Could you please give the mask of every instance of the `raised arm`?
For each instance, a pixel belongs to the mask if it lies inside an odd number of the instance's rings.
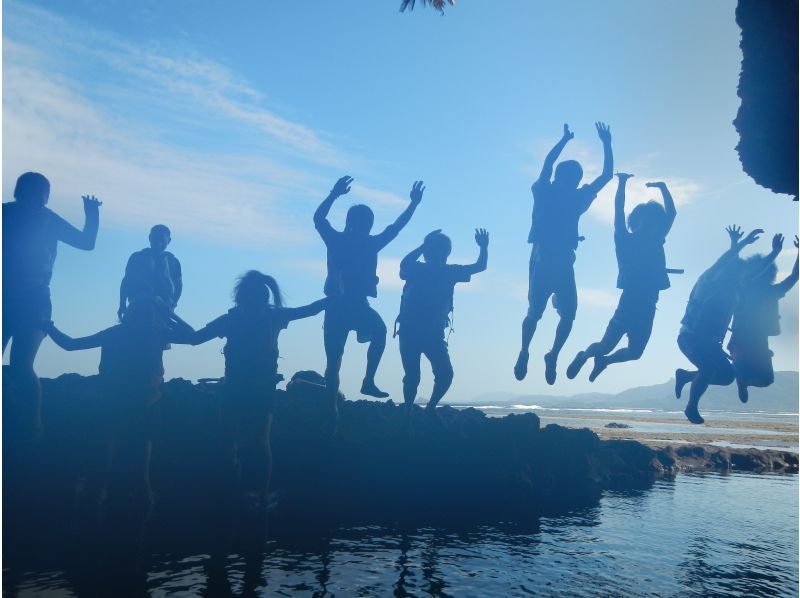
[[[489,233],[484,229],[475,229],[475,239],[476,243],[479,247],[479,254],[478,258],[474,264],[467,265],[465,268],[470,275],[485,271],[488,264],[488,255]]]
[[[655,188],[659,189],[662,195],[667,219],[665,230],[665,234],[669,232],[674,222],[677,213],[673,198],[667,187],[666,182],[650,182],[645,185],[651,188]]]
[[[99,207],[103,204],[93,196],[82,196],[85,216],[85,221],[83,230],[79,230],[64,220],[59,217],[57,220],[57,239],[63,242],[78,249],[85,250],[91,250],[94,248],[99,227]]]
[[[785,295],[798,281],[798,273],[800,254],[796,259],[791,273],[782,281],[774,285],[779,292],[781,296]],[[795,237],[794,245],[797,250],[799,244],[797,235]]]
[[[545,158],[543,166],[539,176],[536,182],[548,182],[551,180],[554,166],[556,161],[566,145],[570,140],[574,138],[574,133],[569,130],[569,126],[565,123],[563,127],[563,133],[562,137],[554,147],[550,151]]]
[[[758,240],[759,236],[764,233],[763,229],[756,229],[750,232],[747,236],[743,238],[743,232],[739,226],[732,225],[725,228],[729,236],[731,245],[729,249],[718,259],[715,265],[720,263],[737,257],[742,248],[753,243]]]
[[[401,214],[398,218],[383,231],[376,236],[379,248],[383,248],[396,237],[399,233],[408,223],[422,199],[425,188],[422,181],[415,181],[410,192],[410,202],[407,208]]]
[[[348,176],[342,176],[335,184],[329,194],[318,207],[314,214],[313,219],[315,226],[321,237],[325,240],[333,233],[333,229],[327,218],[329,212],[335,200],[339,197],[349,192],[353,178]]]
[[[618,177],[618,187],[615,195],[614,216],[614,231],[616,235],[627,233],[625,217],[625,193],[627,180],[634,175],[619,172],[615,175]]]
[[[286,316],[288,321],[292,321],[317,315],[327,307],[329,300],[328,298],[324,298],[304,306],[293,308],[283,308],[283,311]]]
[[[594,196],[611,180],[613,174],[613,155],[612,151],[610,127],[601,122],[597,122],[596,127],[598,135],[603,145],[604,155],[604,159],[603,170],[600,176],[595,179],[589,186]]]
[[[52,320],[47,327],[48,334],[58,347],[68,351],[82,350],[100,347],[105,336],[106,331],[102,331],[90,336],[77,338],[72,338],[56,328]]]

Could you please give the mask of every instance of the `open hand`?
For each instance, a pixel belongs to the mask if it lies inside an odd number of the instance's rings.
[[[759,236],[764,233],[764,229],[755,229],[748,234],[742,241],[742,245],[748,245],[753,243],[758,240]]]
[[[102,202],[92,195],[86,195],[82,196],[84,211],[86,212],[93,211],[97,211],[102,204]]]
[[[772,249],[775,254],[779,254],[783,247],[784,238],[782,234],[778,233],[773,237],[772,242]]]
[[[331,191],[331,195],[333,195],[337,197],[346,194],[350,191],[350,186],[354,179],[351,177],[346,175],[338,179]]]
[[[479,247],[483,249],[488,247],[489,241],[489,233],[484,229],[479,228],[475,230],[475,239],[476,243]]]
[[[732,243],[735,243],[739,241],[743,235],[742,229],[736,225],[730,225],[725,229],[729,236]]]
[[[599,137],[604,144],[611,144],[611,134],[609,126],[602,122],[596,122],[595,124],[597,131]]]
[[[425,188],[423,185],[423,181],[415,181],[410,192],[410,198],[413,203],[418,203],[421,201]]]
[[[569,126],[565,123],[563,126],[563,132],[562,139],[566,140],[568,141],[573,139],[574,137],[574,133],[569,130]]]

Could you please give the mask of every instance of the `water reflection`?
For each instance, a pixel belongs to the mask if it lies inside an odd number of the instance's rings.
[[[49,525],[45,531],[18,519],[11,534],[5,526],[4,591],[9,595],[34,595],[49,591],[59,595],[95,596],[188,595],[216,596],[309,595],[465,596],[642,594],[795,595],[798,580],[797,551],[797,476],[685,475],[671,481],[660,481],[648,490],[606,492],[597,504],[562,514],[537,517],[523,523],[499,522],[446,527],[413,526],[353,526],[337,529],[290,528],[286,522],[236,507],[208,513],[203,526],[186,505],[158,505],[149,519],[114,517],[91,531],[88,525],[78,533],[68,534],[70,526]]]

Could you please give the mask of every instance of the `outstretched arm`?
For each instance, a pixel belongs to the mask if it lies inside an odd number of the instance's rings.
[[[77,338],[72,338],[56,328],[52,320],[48,325],[47,330],[48,334],[58,347],[68,351],[82,350],[100,347],[104,338],[106,331],[102,331],[90,336]]]
[[[615,196],[614,229],[616,235],[627,233],[627,229],[625,219],[625,191],[627,180],[633,176],[632,174],[618,172],[616,176],[618,177],[618,187]]]
[[[563,127],[563,133],[562,137],[546,156],[541,172],[535,184],[541,182],[549,182],[551,179],[554,165],[567,143],[574,138],[574,133],[569,130],[569,126],[565,123]]]
[[[479,247],[479,256],[475,263],[470,265],[466,266],[466,270],[470,275],[485,271],[488,264],[488,255],[489,233],[484,229],[476,229],[475,234],[475,239],[476,243]]]
[[[78,249],[85,250],[91,250],[94,248],[99,227],[99,207],[103,204],[93,196],[82,196],[85,216],[85,223],[82,231],[78,229],[59,217],[57,220],[57,229],[56,233],[59,240]]]
[[[397,219],[397,220],[376,236],[379,248],[380,250],[391,242],[408,223],[422,199],[425,188],[422,181],[415,181],[410,192],[410,202],[408,206]]]
[[[792,271],[784,280],[774,285],[779,292],[781,296],[785,295],[798,281],[798,269],[800,265],[800,256],[798,256],[795,261]],[[795,248],[799,247],[798,238],[796,235],[794,243]]]
[[[293,308],[283,308],[283,312],[286,316],[288,321],[292,321],[317,315],[327,307],[329,300],[328,298],[324,298],[304,306]]]
[[[613,173],[613,155],[612,151],[610,127],[601,122],[597,122],[596,127],[598,135],[603,145],[604,155],[604,159],[603,170],[600,176],[595,179],[589,186],[594,196],[611,180]]]
[[[169,337],[169,342],[177,344],[184,344],[196,346],[218,337],[219,335],[217,328],[211,325],[207,325],[201,329],[196,331],[187,324],[181,320],[182,324],[175,322],[173,324],[173,328],[170,332]]]
[[[732,259],[737,257],[742,248],[753,243],[758,240],[759,236],[764,233],[763,229],[756,229],[750,232],[747,236],[743,238],[743,233],[740,227],[732,225],[725,228],[729,236],[731,244],[730,248],[719,258],[715,264]]]
[[[666,183],[662,182],[649,182],[645,186],[659,189],[662,195],[664,202],[665,212],[667,217],[667,221],[665,229],[665,234],[669,232],[674,222],[677,213],[673,198],[667,187]]]
[[[335,200],[339,197],[349,192],[353,178],[348,176],[344,176],[337,180],[337,181],[327,197],[319,206],[314,214],[313,219],[316,228],[323,240],[329,237],[329,235],[334,231],[327,218],[329,212]]]

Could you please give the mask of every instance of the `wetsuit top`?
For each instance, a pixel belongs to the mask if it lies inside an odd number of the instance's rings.
[[[410,329],[422,331],[440,331],[447,327],[449,320],[449,314],[453,308],[454,285],[459,282],[470,282],[471,276],[467,266],[447,264],[429,264],[421,262],[414,262],[400,268],[400,278],[406,281],[403,291],[399,318],[401,333]]]
[[[751,286],[741,289],[735,310],[732,328],[732,336],[747,339],[769,336],[776,336],[780,334],[779,300],[788,292],[777,285],[769,284],[770,285]]]
[[[73,228],[70,224],[46,207],[32,208],[15,201],[2,204],[3,258],[3,280],[4,288],[12,292],[16,292],[49,286],[57,253],[58,240],[64,240]]]
[[[670,288],[670,283],[666,268],[666,262],[664,248],[665,236],[656,235],[632,234],[628,230],[615,232],[615,249],[619,272],[617,280],[617,288],[632,291],[639,291],[658,296],[658,291]]]
[[[224,349],[225,361],[225,383],[243,384],[260,383],[267,384],[274,383],[277,372],[279,352],[278,347],[278,338],[280,331],[288,327],[289,321],[287,309],[269,307],[254,313],[235,306],[226,314],[212,321],[207,326],[216,336],[227,339]]]
[[[169,306],[175,307],[182,291],[182,274],[180,262],[171,252],[157,252],[148,247],[132,254],[127,263],[123,285],[127,297],[132,298],[139,294],[146,294],[162,298]]]
[[[548,181],[537,181],[532,187],[533,198],[532,223],[527,241],[535,245],[543,255],[573,255],[578,243],[578,225],[581,215],[587,211],[596,195],[588,184],[573,190],[560,190]]]

